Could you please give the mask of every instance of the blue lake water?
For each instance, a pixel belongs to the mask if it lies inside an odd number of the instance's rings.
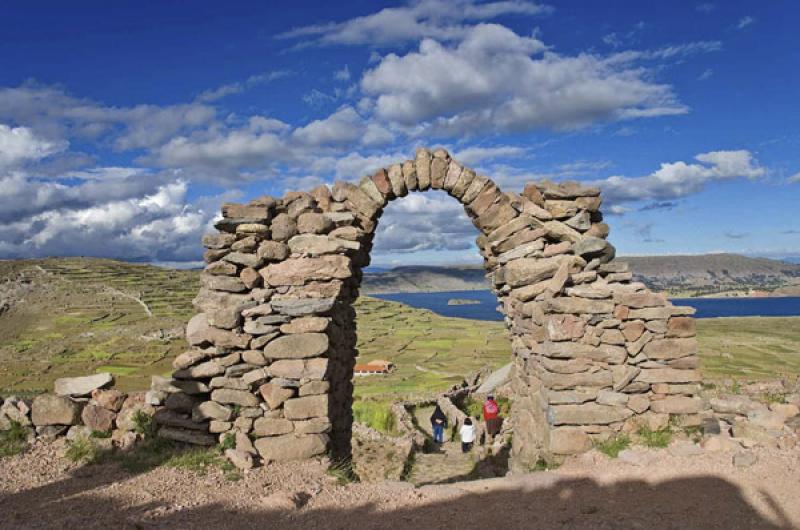
[[[403,303],[413,307],[427,309],[444,316],[496,321],[502,321],[502,316],[496,309],[498,303],[494,295],[488,291],[459,291],[424,293],[403,293],[371,295],[377,298]],[[706,298],[672,299],[673,304],[691,306],[697,309],[696,318],[705,318],[743,316],[800,316],[800,297],[775,297],[773,298]],[[448,305],[448,301],[455,298],[475,300],[481,303],[466,305]]]

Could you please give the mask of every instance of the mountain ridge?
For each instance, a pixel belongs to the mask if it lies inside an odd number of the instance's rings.
[[[746,295],[762,295],[769,293],[785,296],[800,296],[800,264],[766,258],[755,258],[736,254],[716,253],[695,255],[635,256],[619,257],[619,261],[627,262],[637,280],[658,291],[666,291],[673,295],[700,296],[715,294]],[[490,288],[482,265],[435,266],[419,265],[410,265],[395,268],[387,272],[375,273],[365,273],[361,289],[364,294],[469,290],[482,290]]]

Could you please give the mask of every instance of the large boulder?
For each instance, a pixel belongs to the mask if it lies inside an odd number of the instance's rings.
[[[315,358],[306,360],[292,359],[286,359],[275,361],[267,367],[267,371],[270,376],[291,379],[296,379],[319,380],[324,378],[328,370],[328,358]]]
[[[288,399],[294,395],[294,390],[290,388],[285,388],[279,385],[272,383],[267,383],[259,386],[259,391],[267,404],[271,410],[276,409]]]
[[[32,422],[35,426],[62,425],[75,425],[79,423],[81,415],[82,405],[66,397],[49,394],[43,394],[34,398],[31,409]]]
[[[552,453],[560,455],[578,454],[589,450],[592,446],[592,442],[588,435],[582,430],[578,428],[565,427],[555,428],[550,430],[549,448]]]
[[[114,412],[118,412],[125,400],[126,394],[117,390],[112,389],[106,390],[99,389],[92,392],[92,402],[101,407]]]
[[[294,424],[289,420],[281,418],[257,418],[253,425],[253,433],[256,437],[275,436],[291,433],[294,429]]]
[[[265,461],[277,461],[277,462],[306,459],[324,453],[326,449],[328,438],[327,434],[314,434],[298,436],[291,434],[286,435],[261,438],[257,439],[254,445],[261,456]]]
[[[158,435],[163,438],[171,440],[195,445],[212,446],[216,444],[217,440],[213,435],[200,431],[168,426],[163,426],[158,430]]]
[[[670,338],[668,339],[661,339],[653,340],[644,346],[643,352],[649,359],[660,360],[665,360],[676,359],[697,354],[698,350],[697,340],[690,338]]]
[[[267,344],[263,351],[265,359],[300,359],[318,357],[327,351],[329,343],[328,336],[323,333],[300,333],[280,337]]]
[[[104,387],[113,383],[113,376],[109,373],[100,373],[87,376],[68,378],[60,378],[55,381],[55,394],[59,396],[65,396],[78,397],[89,396],[93,391]]]
[[[7,423],[9,427],[11,421],[18,423],[23,426],[27,426],[31,425],[31,421],[29,417],[30,413],[30,407],[27,402],[15,396],[9,396],[2,404],[0,407],[0,422],[3,422],[3,426]],[[5,430],[5,428],[0,428],[0,430]]]
[[[657,413],[680,414],[694,414],[700,412],[703,407],[702,399],[685,396],[669,396],[660,400],[653,400],[650,405],[651,410]]]
[[[487,394],[492,393],[496,389],[509,381],[513,367],[513,363],[508,363],[491,374],[484,380],[476,391],[477,394]]]
[[[110,410],[93,404],[88,404],[83,410],[81,416],[84,425],[90,428],[94,431],[107,432],[113,429],[116,414]]]
[[[320,394],[290,399],[284,402],[284,413],[287,419],[299,420],[317,417],[328,416],[328,394]]]
[[[266,283],[271,286],[281,286],[302,285],[310,280],[346,279],[351,276],[350,260],[346,256],[338,255],[326,255],[321,257],[288,259],[282,262],[270,264],[260,271]]]
[[[714,412],[721,414],[730,414],[745,415],[757,410],[762,410],[766,408],[763,404],[757,402],[744,395],[721,395],[710,400],[710,405]]]
[[[223,388],[215,389],[211,394],[211,399],[216,402],[224,404],[238,405],[245,407],[257,407],[260,401],[255,395],[248,391]]]
[[[186,329],[186,339],[189,344],[194,346],[201,345],[207,342],[207,335],[210,328],[205,313],[199,313],[191,318],[188,323]]]
[[[632,411],[625,407],[619,406],[608,406],[591,403],[577,405],[563,405],[551,406],[549,412],[552,425],[603,425],[623,421],[633,415]]]

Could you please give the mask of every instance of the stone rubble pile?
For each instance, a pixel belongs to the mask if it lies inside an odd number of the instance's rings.
[[[704,441],[704,448],[710,445],[712,450],[724,450],[734,445],[731,442],[747,448],[756,446],[771,448],[790,449],[797,445],[797,436],[800,432],[800,394],[788,395],[783,399],[765,404],[745,395],[733,394],[723,394],[711,398],[709,402],[718,423],[717,428],[705,434],[717,434],[719,439]]]
[[[175,359],[173,378],[148,395],[168,411],[158,416],[164,437],[208,443],[208,437],[234,433],[242,443],[238,449],[267,461],[308,458],[330,450],[335,454],[350,455],[352,372],[356,354],[353,302],[357,296],[363,267],[367,265],[379,217],[388,202],[411,192],[440,188],[461,202],[480,233],[477,241],[512,340],[514,360],[514,458],[522,463],[585,450],[595,438],[611,436],[637,415],[681,415],[694,418],[704,411],[698,397],[697,346],[691,308],[673,307],[665,297],[636,282],[625,264],[613,261],[615,249],[606,239],[609,227],[603,222],[599,190],[574,183],[533,182],[521,194],[502,192],[494,182],[451,159],[447,151],[418,149],[415,159],[390,166],[356,183],[341,182],[275,198],[264,196],[247,204],[225,204],[216,233],[204,237],[206,267],[195,305],[200,313],[189,322],[186,336],[192,348]]]
[[[110,436],[94,439],[97,443],[126,450],[132,448],[141,437],[135,418],[138,412],[151,416],[157,411],[144,402],[145,392],[125,393],[109,388],[113,383],[113,375],[106,373],[100,373],[89,376],[59,379],[55,381],[55,390],[53,394],[39,394],[31,400],[11,396],[0,403],[0,431],[10,429],[13,422],[29,430],[30,436],[48,440],[64,435],[71,440],[79,437],[88,438],[95,433],[103,433]]]

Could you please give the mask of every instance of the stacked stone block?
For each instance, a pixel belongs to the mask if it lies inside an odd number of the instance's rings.
[[[176,359],[173,386],[179,390],[165,398],[165,405],[184,425],[169,424],[168,436],[181,437],[180,429],[236,436],[241,451],[260,456],[265,461],[307,458],[327,451],[349,456],[352,419],[352,372],[357,354],[353,302],[358,294],[362,268],[369,264],[372,242],[380,215],[389,201],[415,191],[441,189],[461,202],[480,234],[476,240],[509,332],[514,358],[514,459],[521,464],[588,449],[593,440],[625,428],[634,416],[645,414],[698,414],[702,406],[696,397],[697,349],[690,309],[673,307],[662,295],[652,293],[634,279],[624,263],[614,262],[614,247],[606,241],[608,227],[601,218],[599,190],[574,183],[530,182],[521,194],[502,192],[494,182],[451,159],[447,151],[419,149],[414,160],[396,164],[361,179],[359,183],[336,182],[331,189],[321,185],[308,193],[288,193],[281,199],[262,197],[245,205],[225,204],[216,234],[204,237],[206,268],[195,304],[200,312],[189,324],[186,337],[193,348]]]

